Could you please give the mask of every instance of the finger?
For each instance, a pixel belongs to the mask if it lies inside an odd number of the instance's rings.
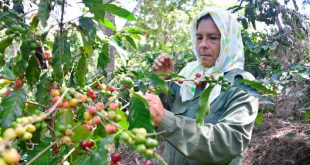
[[[160,68],[155,64],[153,64],[152,67],[154,71],[156,71]]]
[[[155,60],[155,64],[159,67],[161,67],[163,65],[161,61],[157,60]]]
[[[163,63],[165,60],[165,56],[160,56],[159,59],[159,61]]]

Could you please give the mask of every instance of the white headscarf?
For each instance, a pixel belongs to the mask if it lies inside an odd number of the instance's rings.
[[[193,44],[193,50],[196,57],[196,61],[188,63],[181,71],[179,74],[183,76],[187,79],[194,79],[197,72],[200,72],[202,75],[207,76],[213,74],[218,77],[228,71],[233,69],[238,68],[243,70],[244,66],[244,53],[242,40],[241,35],[241,29],[240,25],[237,21],[232,14],[225,10],[217,8],[211,7],[213,8],[208,8],[200,12],[197,17],[193,19],[190,30],[191,37]],[[200,61],[199,54],[196,48],[196,29],[198,19],[208,14],[210,14],[221,34],[220,49],[220,53],[218,58],[216,61],[214,66],[207,68],[202,65]],[[180,94],[183,102],[193,99],[195,92],[196,88],[195,84],[191,81],[186,81],[181,85]],[[209,100],[211,104],[219,95],[221,91],[221,85],[216,85],[211,92]]]

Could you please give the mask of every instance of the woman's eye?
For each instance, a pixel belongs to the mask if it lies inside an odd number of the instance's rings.
[[[210,37],[211,40],[217,40],[219,38],[215,37]]]

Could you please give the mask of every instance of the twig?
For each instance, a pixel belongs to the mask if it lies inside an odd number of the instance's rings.
[[[63,27],[64,23],[63,25],[64,14],[65,2],[65,0],[62,0],[61,13],[61,21],[59,25],[60,27],[60,33],[62,36],[63,32]]]
[[[36,102],[34,102],[29,100],[27,101],[26,102],[26,103],[36,105],[44,108],[48,108],[47,107]]]
[[[27,163],[26,164],[26,165],[30,165],[32,163],[43,154],[48,150],[59,141],[58,139],[56,140],[51,144],[40,152],[32,159]]]
[[[161,135],[162,134],[166,132],[166,130],[161,130],[163,131],[152,133],[148,133],[147,136]]]
[[[101,77],[95,81],[90,84],[86,86],[87,87],[85,88],[90,87],[98,82],[101,82],[99,81],[105,77],[106,76],[103,76]]]
[[[119,110],[122,110],[126,108],[130,105],[129,101],[127,104],[120,108],[122,109]]]
[[[76,148],[72,148],[68,153],[69,154],[65,155],[61,161],[62,164],[73,152],[74,152]]]
[[[164,165],[168,165],[168,164],[159,154],[155,153],[155,155],[156,159],[160,160]]]
[[[139,165],[139,160],[138,162],[137,158],[134,159],[137,165]]]

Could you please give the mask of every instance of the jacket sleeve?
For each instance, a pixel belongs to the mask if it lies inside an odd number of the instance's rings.
[[[163,118],[158,129],[161,131],[166,130],[163,136],[168,142],[184,155],[190,159],[206,163],[219,164],[226,164],[239,154],[247,145],[250,140],[255,119],[257,115],[258,107],[258,99],[252,96],[250,96],[245,92],[237,89],[229,90],[226,98],[227,98],[225,105],[226,109],[222,116],[217,124],[206,124],[202,126],[198,126],[195,120],[184,116],[175,115],[171,112],[166,110]]]

